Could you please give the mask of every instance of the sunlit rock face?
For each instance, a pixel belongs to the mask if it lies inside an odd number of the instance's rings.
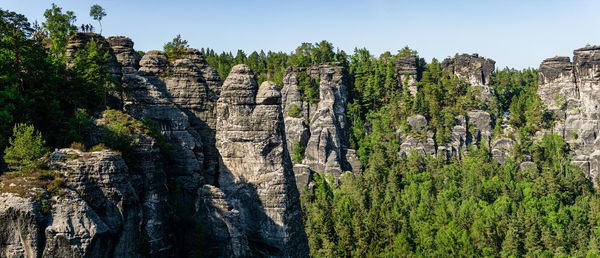
[[[239,212],[241,231],[248,233],[256,229],[259,239],[246,239],[250,244],[254,241],[263,241],[266,246],[262,251],[269,256],[299,257],[308,255],[308,246],[302,223],[302,216],[296,183],[286,142],[283,116],[281,108],[281,94],[278,86],[271,82],[265,82],[259,87],[251,70],[245,65],[236,65],[232,69],[223,85],[217,107],[216,145],[221,157],[219,168],[219,185],[232,207]],[[248,250],[240,252],[247,255]]]
[[[553,128],[537,133],[541,137],[544,133],[555,132],[562,136],[569,144],[574,154],[573,164],[581,167],[593,182],[600,172],[600,141],[598,135],[599,131],[600,107],[600,46],[590,46],[574,50],[572,63],[569,57],[555,57],[544,60],[539,69],[539,79],[538,94],[543,102],[554,115],[557,120]]]

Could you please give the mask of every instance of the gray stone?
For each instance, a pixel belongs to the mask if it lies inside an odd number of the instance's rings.
[[[456,54],[454,58],[446,58],[441,64],[442,69],[448,70],[460,78],[464,78],[468,81],[478,94],[479,99],[488,103],[495,96],[489,85],[492,73],[495,69],[495,62],[494,60],[481,57],[477,54],[462,54],[460,55]]]
[[[138,69],[141,58],[139,54],[133,48],[134,44],[132,40],[126,37],[108,37],[107,40],[117,59],[124,69],[127,68]]]
[[[236,65],[232,69],[222,87],[217,107],[217,116],[220,118],[217,123],[216,146],[221,156],[219,168],[219,185],[233,209],[238,210],[242,222],[241,226],[246,235],[253,230],[250,226],[255,225],[257,233],[261,236],[263,244],[272,248],[258,248],[267,256],[308,256],[308,244],[302,224],[299,196],[285,139],[283,115],[278,100],[272,101],[272,96],[277,96],[277,87],[270,87],[270,83],[265,84],[260,96],[261,104],[257,102],[259,90],[251,70],[245,65]],[[248,239],[248,241],[258,241],[261,239]]]
[[[406,90],[410,92],[412,96],[416,96],[418,90],[417,86],[418,74],[418,66],[419,60],[417,56],[411,55],[407,55],[409,56],[404,56],[400,58],[396,61],[396,69],[399,82],[401,89]]]

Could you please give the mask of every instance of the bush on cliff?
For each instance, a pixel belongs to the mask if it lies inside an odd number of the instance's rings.
[[[16,124],[13,129],[13,136],[9,140],[9,146],[4,151],[4,159],[10,169],[23,171],[24,170],[30,170],[38,165],[38,159],[48,153],[48,148],[45,147],[45,143],[40,132],[36,131],[33,125],[23,124]]]

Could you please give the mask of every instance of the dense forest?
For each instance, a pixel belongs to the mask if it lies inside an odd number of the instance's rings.
[[[557,134],[548,134],[536,141],[535,132],[553,123],[553,116],[546,113],[536,92],[538,83],[536,69],[515,70],[507,68],[494,71],[490,84],[496,96],[495,101],[484,103],[478,101],[467,82],[442,69],[438,60],[418,64],[422,74],[416,96],[400,89],[394,66],[397,59],[407,55],[419,55],[416,51],[406,47],[394,53],[386,52],[376,57],[366,49],[355,49],[352,55],[337,49],[328,41],[303,43],[292,53],[263,51],[246,54],[240,49],[235,55],[206,48],[200,49],[209,64],[216,68],[221,78],[226,78],[233,65],[245,63],[255,72],[258,82],[270,80],[280,85],[287,67],[304,67],[333,62],[344,67],[349,80],[348,118],[351,125],[350,147],[356,149],[364,172],[360,177],[345,173],[337,186],[326,175],[314,178],[314,191],[305,190],[301,198],[304,225],[309,241],[311,256],[319,257],[488,256],[516,257],[527,256],[600,256],[600,195],[579,168],[570,164],[569,145]],[[91,116],[107,109],[107,97],[119,89],[107,71],[108,52],[94,40],[70,60],[65,57],[67,37],[77,31],[74,14],[53,5],[43,14],[46,19],[42,24],[31,24],[23,15],[0,9],[0,148],[3,158],[0,168],[5,174],[9,171],[30,172],[36,166],[35,160],[46,154],[48,149],[70,146],[82,141],[84,130]],[[519,139],[510,158],[502,165],[493,159],[485,145],[472,145],[462,159],[447,159],[413,153],[405,157],[398,157],[397,130],[409,131],[406,119],[415,114],[425,115],[438,143],[447,141],[456,116],[481,107],[489,110],[499,123],[506,116]],[[179,36],[164,46],[168,56],[175,56],[188,43]],[[537,165],[523,170],[518,165],[526,155]],[[308,100],[316,95],[308,85],[304,92]],[[111,146],[117,149],[126,148],[117,140]],[[144,126],[158,134],[150,122]]]

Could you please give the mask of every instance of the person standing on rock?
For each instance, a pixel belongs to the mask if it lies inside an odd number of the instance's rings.
[[[85,32],[89,32],[89,25],[86,24],[85,27]]]
[[[89,24],[90,32],[93,33],[94,32],[94,28],[92,24]]]
[[[85,32],[85,27],[83,23],[81,26],[81,32]]]

